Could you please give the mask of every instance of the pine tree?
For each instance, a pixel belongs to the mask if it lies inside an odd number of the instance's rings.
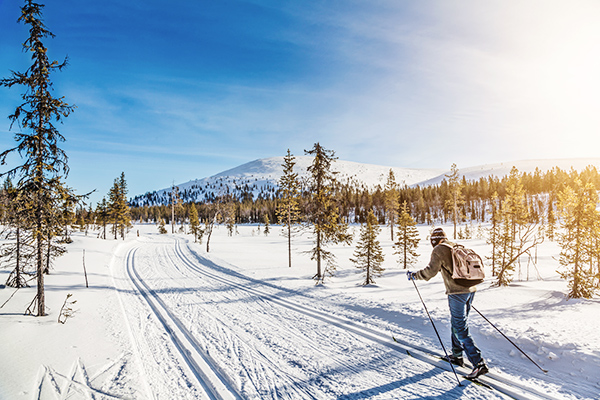
[[[560,260],[563,270],[559,272],[562,278],[568,280],[570,290],[568,298],[591,298],[595,292],[593,280],[593,268],[585,269],[586,264],[593,264],[596,248],[596,242],[599,235],[598,226],[599,215],[596,209],[598,202],[598,195],[592,183],[584,185],[579,178],[576,178],[571,189],[568,185],[559,195],[558,208],[560,212],[563,232],[559,234],[559,243],[561,247]]]
[[[190,205],[189,214],[190,228],[191,232],[194,236],[194,240],[196,243],[201,229],[198,213],[197,207],[193,203]]]
[[[556,217],[554,211],[553,200],[551,195],[548,202],[547,220],[546,235],[550,241],[554,241],[555,232],[556,228]]]
[[[398,221],[398,225],[397,240],[394,244],[395,253],[400,256],[399,261],[403,266],[404,269],[415,263],[419,255],[416,251],[419,241],[420,241],[415,221],[409,213],[407,202],[404,201],[400,210],[400,215]]]
[[[453,237],[455,240],[457,237],[457,224],[462,217],[463,213],[462,208],[464,204],[464,199],[462,192],[464,186],[460,180],[456,164],[452,164],[451,169],[451,173],[448,175],[444,175],[448,178],[449,192],[450,198],[446,200],[446,206],[449,210],[451,214],[451,218],[454,226]]]
[[[236,227],[236,204],[233,199],[229,198],[226,202],[222,204],[222,219],[227,228],[228,236],[232,237]]]
[[[390,232],[391,240],[394,241],[394,229],[398,216],[399,201],[398,198],[398,186],[395,179],[395,174],[391,168],[389,171],[387,180],[385,186],[385,206],[387,223],[390,228]]]
[[[89,209],[86,214],[85,221],[85,234],[87,237],[89,228],[95,224],[96,218],[95,212],[93,210],[91,205],[90,203]]]
[[[312,260],[317,261],[317,271],[313,278],[318,285],[323,282],[326,276],[333,276],[336,268],[334,255],[325,247],[329,244],[349,243],[352,237],[347,232],[347,225],[340,216],[334,193],[336,182],[335,173],[331,171],[331,165],[336,159],[334,151],[325,149],[317,142],[311,151],[304,150],[306,154],[315,156],[313,162],[308,168],[310,191],[311,191],[309,204],[307,211],[315,239],[314,247],[309,251]],[[321,261],[325,261],[325,269],[322,268]]]
[[[176,216],[183,211],[183,203],[180,197],[179,192],[179,187],[174,185],[173,184],[171,194],[171,228],[173,235],[175,232]]]
[[[226,200],[222,197],[218,197],[214,202],[205,204],[205,210],[206,214],[204,220],[205,226],[202,231],[206,236],[207,240],[206,245],[206,252],[208,253],[210,250],[210,241],[215,224],[222,218],[222,205]]]
[[[102,232],[98,234],[98,238],[101,234],[103,239],[106,239],[106,228],[109,221],[109,209],[107,201],[105,197],[96,205],[96,224],[102,228]]]
[[[15,123],[27,131],[18,133],[14,136],[19,145],[0,154],[0,163],[4,164],[9,153],[17,152],[25,157],[23,164],[12,169],[1,175],[16,176],[20,177],[18,186],[31,195],[30,220],[32,224],[29,228],[35,242],[35,256],[37,287],[36,297],[30,306],[37,305],[37,316],[45,315],[44,271],[48,263],[44,262],[47,255],[44,251],[49,245],[48,240],[54,229],[56,221],[54,213],[57,198],[61,189],[59,177],[68,175],[67,155],[58,145],[65,140],[54,124],[70,115],[74,108],[65,102],[63,97],[57,98],[52,95],[53,86],[50,77],[50,73],[64,68],[67,64],[66,58],[62,63],[49,60],[46,47],[43,42],[46,37],[55,37],[43,24],[41,11],[44,6],[28,0],[22,8],[18,21],[30,26],[29,36],[23,44],[24,53],[31,54],[32,64],[25,73],[13,72],[11,77],[0,80],[0,84],[9,88],[15,85],[25,86],[25,92],[22,96],[23,101],[9,117],[12,127]]]
[[[82,208],[76,214],[75,222],[75,226],[82,232],[85,231],[86,226],[85,215],[86,211]]]
[[[512,282],[514,273],[521,256],[528,254],[531,260],[530,250],[543,242],[543,237],[537,227],[537,223],[531,223],[526,198],[521,179],[517,169],[513,167],[508,178],[506,186],[506,194],[500,210],[500,233],[498,239],[501,258],[497,266],[498,271],[495,284],[498,286],[506,286]]]
[[[111,230],[116,240],[119,233],[124,241],[125,237],[126,231],[132,226],[130,216],[129,206],[127,200],[127,187],[124,172],[122,172],[119,178],[116,178],[112,187],[109,192],[108,211],[110,217],[110,221],[113,225]]]
[[[264,218],[264,231],[263,231],[265,236],[269,236],[268,235],[270,232],[270,223],[268,214],[265,214],[263,220]]]
[[[27,228],[27,221],[28,215],[26,211],[27,198],[27,194],[19,190],[13,186],[11,180],[7,179],[2,190],[1,194],[3,214],[3,221],[2,238],[7,240],[0,245],[0,264],[12,269],[5,284],[10,287],[20,288],[28,286],[27,280],[25,274],[31,270],[35,270],[34,260],[35,252],[34,242],[31,233]]]
[[[159,218],[159,224],[158,228],[159,234],[167,234],[168,231],[167,230],[165,227],[165,223],[164,218]]]
[[[60,198],[60,210],[61,210],[58,214],[59,223],[62,228],[62,232],[63,236],[62,241],[64,243],[72,243],[72,239],[70,237],[70,233],[69,228],[75,221],[76,214],[75,213],[75,208],[77,199],[71,196],[66,192],[61,200]]]
[[[352,259],[349,260],[355,264],[357,268],[365,272],[365,279],[363,285],[375,284],[373,277],[380,277],[385,269],[381,266],[384,260],[383,251],[377,237],[380,231],[377,219],[371,209],[368,214],[366,223],[361,226],[360,236]]]
[[[500,263],[502,257],[501,250],[503,246],[500,242],[501,238],[500,230],[501,228],[501,216],[499,210],[499,201],[497,192],[494,192],[491,200],[491,212],[492,214],[490,222],[490,227],[488,233],[488,240],[485,242],[492,246],[491,254],[488,258],[492,264],[492,276],[496,276],[498,272],[497,267]]]
[[[287,154],[284,158],[283,173],[279,181],[281,197],[277,207],[277,214],[278,222],[284,226],[283,235],[288,241],[288,256],[289,266],[291,269],[292,263],[292,238],[295,233],[295,228],[300,218],[300,209],[299,205],[300,197],[300,183],[298,178],[298,174],[294,172],[295,159],[288,148]]]

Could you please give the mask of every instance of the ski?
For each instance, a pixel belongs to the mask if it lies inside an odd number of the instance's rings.
[[[466,380],[470,381],[479,386],[484,387],[490,390],[495,390],[493,387],[483,382],[477,378],[469,378],[469,377],[465,375],[461,376]]]
[[[463,379],[467,380],[479,386],[484,387],[490,390],[494,390],[495,389],[491,386],[483,382],[477,378],[469,378],[465,375],[461,375]],[[427,353],[428,355],[440,360],[444,361],[449,363],[449,361],[445,359],[441,356],[429,353]],[[413,357],[415,356],[407,349],[405,351],[408,356]],[[396,338],[392,335],[392,338],[394,342],[401,344]]]

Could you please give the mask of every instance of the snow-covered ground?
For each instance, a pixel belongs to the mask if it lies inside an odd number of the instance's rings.
[[[505,399],[501,393],[463,380],[460,387],[448,365],[417,349],[424,348],[435,354],[443,353],[414,287],[397,264],[386,228],[379,236],[386,253],[385,272],[373,286],[361,287],[362,275],[349,260],[354,250],[353,246],[335,246],[339,266],[335,277],[316,287],[311,279],[316,266],[303,251],[311,248],[308,233],[294,239],[293,268],[287,266],[287,247],[278,227],[272,226],[270,236],[259,233],[256,226],[238,226],[239,234],[230,237],[222,226],[213,233],[210,253],[186,235],[158,235],[155,225],[135,226],[126,240],[100,240],[93,235],[73,234],[74,241],[46,279],[48,317],[39,318],[21,315],[35,294],[35,287],[19,290],[0,288],[0,305],[13,296],[0,311],[0,338],[3,360],[0,364],[0,399],[194,399],[198,398],[289,399],[463,399]],[[544,374],[476,313],[471,316],[472,332],[491,368],[489,384],[511,388],[520,398],[589,399],[600,398],[600,300],[566,300],[567,284],[556,275],[558,246],[548,241],[539,247],[537,267],[523,263],[520,279],[508,288],[491,288],[488,282],[481,285],[474,305],[548,373]],[[447,348],[449,344],[449,319],[441,276],[429,282],[416,282]],[[68,293],[73,295],[75,315],[62,325],[56,321]],[[422,225],[419,268],[427,263],[431,249],[426,239],[429,228]],[[483,239],[460,241],[484,255],[490,253]],[[83,275],[84,250],[89,289]],[[0,271],[0,282],[4,282],[9,271]]]

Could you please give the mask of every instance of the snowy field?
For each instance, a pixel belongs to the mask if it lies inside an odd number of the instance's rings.
[[[449,367],[434,356],[443,353],[414,287],[394,257],[388,230],[383,229],[380,238],[386,254],[385,272],[373,286],[361,287],[362,275],[350,261],[354,246],[335,246],[339,268],[335,277],[316,287],[311,279],[317,266],[304,253],[311,245],[308,233],[294,240],[293,268],[288,268],[286,243],[278,227],[272,226],[270,235],[259,234],[256,226],[240,226],[233,238],[220,226],[213,235],[210,254],[188,235],[158,235],[155,225],[135,226],[126,240],[99,240],[92,234],[74,233],[66,255],[59,259],[46,281],[48,317],[22,316],[35,294],[35,287],[19,290],[0,288],[0,305],[13,296],[0,310],[0,399],[442,399],[507,399],[501,392],[461,379],[461,386]],[[475,306],[548,373],[544,374],[476,313],[471,316],[472,333],[492,371],[482,381],[518,398],[563,399],[600,399],[600,300],[566,300],[567,284],[557,276],[559,250],[556,243],[546,242],[539,247],[537,269],[524,261],[519,280],[507,288],[493,288],[485,281],[475,298]],[[449,315],[441,276],[429,282],[416,282],[445,344],[449,348]],[[427,264],[431,248],[426,239],[429,228],[420,225],[419,269]],[[56,322],[66,295],[71,293],[76,313],[63,324]],[[459,241],[486,256],[490,252],[483,239]],[[84,249],[89,289],[83,275]],[[0,282],[5,283],[9,271],[1,270]]]

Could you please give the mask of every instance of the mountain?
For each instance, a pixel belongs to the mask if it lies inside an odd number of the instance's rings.
[[[588,166],[593,166],[600,171],[600,158],[576,158],[574,159],[551,159],[523,160],[511,162],[496,163],[464,168],[458,166],[460,177],[464,176],[467,181],[478,180],[483,177],[494,176],[500,178],[509,174],[513,166],[517,168],[521,173],[534,173],[537,167],[542,173],[557,167],[564,171],[570,171],[572,168],[578,171],[582,171]],[[449,170],[438,176],[419,182],[419,185],[423,186],[439,184],[445,177]]]
[[[209,177],[193,180],[177,185],[181,198],[184,202],[209,200],[221,194],[230,193],[240,198],[252,196],[253,199],[262,198],[270,198],[276,194],[279,180],[283,173],[284,157],[272,157],[252,161]],[[373,188],[379,185],[383,187],[390,169],[394,172],[397,183],[408,186],[417,185],[425,186],[439,184],[450,170],[403,168],[360,163],[341,160],[336,160],[332,165],[333,170],[338,172],[337,178],[343,183],[353,182],[358,186],[363,185],[368,188]],[[572,169],[581,170],[591,164],[600,170],[600,158],[588,158],[586,159],[525,160],[483,165],[464,168],[459,167],[459,174],[469,180],[477,180],[483,177],[491,176],[502,177],[509,174],[514,165],[520,172],[533,173],[537,167],[542,172],[558,167],[566,171]],[[134,197],[130,203],[134,206],[169,204],[171,188],[166,188]],[[307,169],[313,161],[313,156],[296,156],[294,169],[301,179],[306,179],[308,175]]]

